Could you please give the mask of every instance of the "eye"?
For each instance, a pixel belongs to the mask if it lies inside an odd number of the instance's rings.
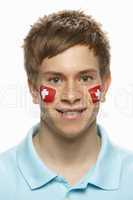
[[[93,76],[89,75],[81,75],[80,80],[84,81],[85,82],[89,81],[94,79]]]
[[[53,78],[49,78],[48,81],[48,82],[53,83],[55,84],[60,82],[61,81],[60,77],[51,77]]]

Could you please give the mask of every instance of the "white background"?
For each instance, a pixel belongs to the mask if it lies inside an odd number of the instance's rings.
[[[106,102],[102,105],[98,120],[101,125],[105,127],[108,132],[109,136],[113,141],[115,143],[125,148],[133,150],[133,23],[132,0],[126,0],[109,1],[105,0],[62,0],[45,0],[29,1],[25,0],[21,1],[13,1],[5,0],[0,2],[0,80],[0,152],[4,151],[20,142],[25,136],[29,128],[34,124],[39,121],[39,111],[38,107],[32,104],[32,100],[28,92],[26,81],[26,77],[23,64],[23,49],[21,48],[23,41],[31,26],[40,16],[63,9],[82,9],[89,14],[93,15],[93,17],[102,23],[104,30],[108,32],[108,37],[109,37],[112,49],[111,51],[112,55],[111,69],[112,73],[112,83],[107,95]]]

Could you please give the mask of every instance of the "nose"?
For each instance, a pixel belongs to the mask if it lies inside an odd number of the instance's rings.
[[[79,103],[81,101],[82,95],[79,87],[77,87],[79,86],[75,84],[74,81],[70,80],[72,81],[68,81],[70,82],[68,83],[67,84],[63,89],[63,92],[61,96],[61,100],[63,103],[72,104]]]

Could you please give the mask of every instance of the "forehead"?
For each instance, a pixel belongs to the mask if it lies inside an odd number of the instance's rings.
[[[99,67],[98,58],[94,55],[93,50],[90,50],[89,47],[81,45],[77,45],[77,46],[72,47],[54,57],[47,59],[49,58],[44,59],[40,67],[40,72],[44,73],[48,71],[48,72],[52,71],[61,73],[66,75],[70,75],[78,73],[82,71],[88,70],[92,69],[91,70],[99,71]]]

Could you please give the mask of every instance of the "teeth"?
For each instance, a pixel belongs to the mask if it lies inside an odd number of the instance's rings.
[[[72,116],[82,113],[79,111],[66,111],[68,112],[63,112],[63,114],[68,115],[72,115]]]

